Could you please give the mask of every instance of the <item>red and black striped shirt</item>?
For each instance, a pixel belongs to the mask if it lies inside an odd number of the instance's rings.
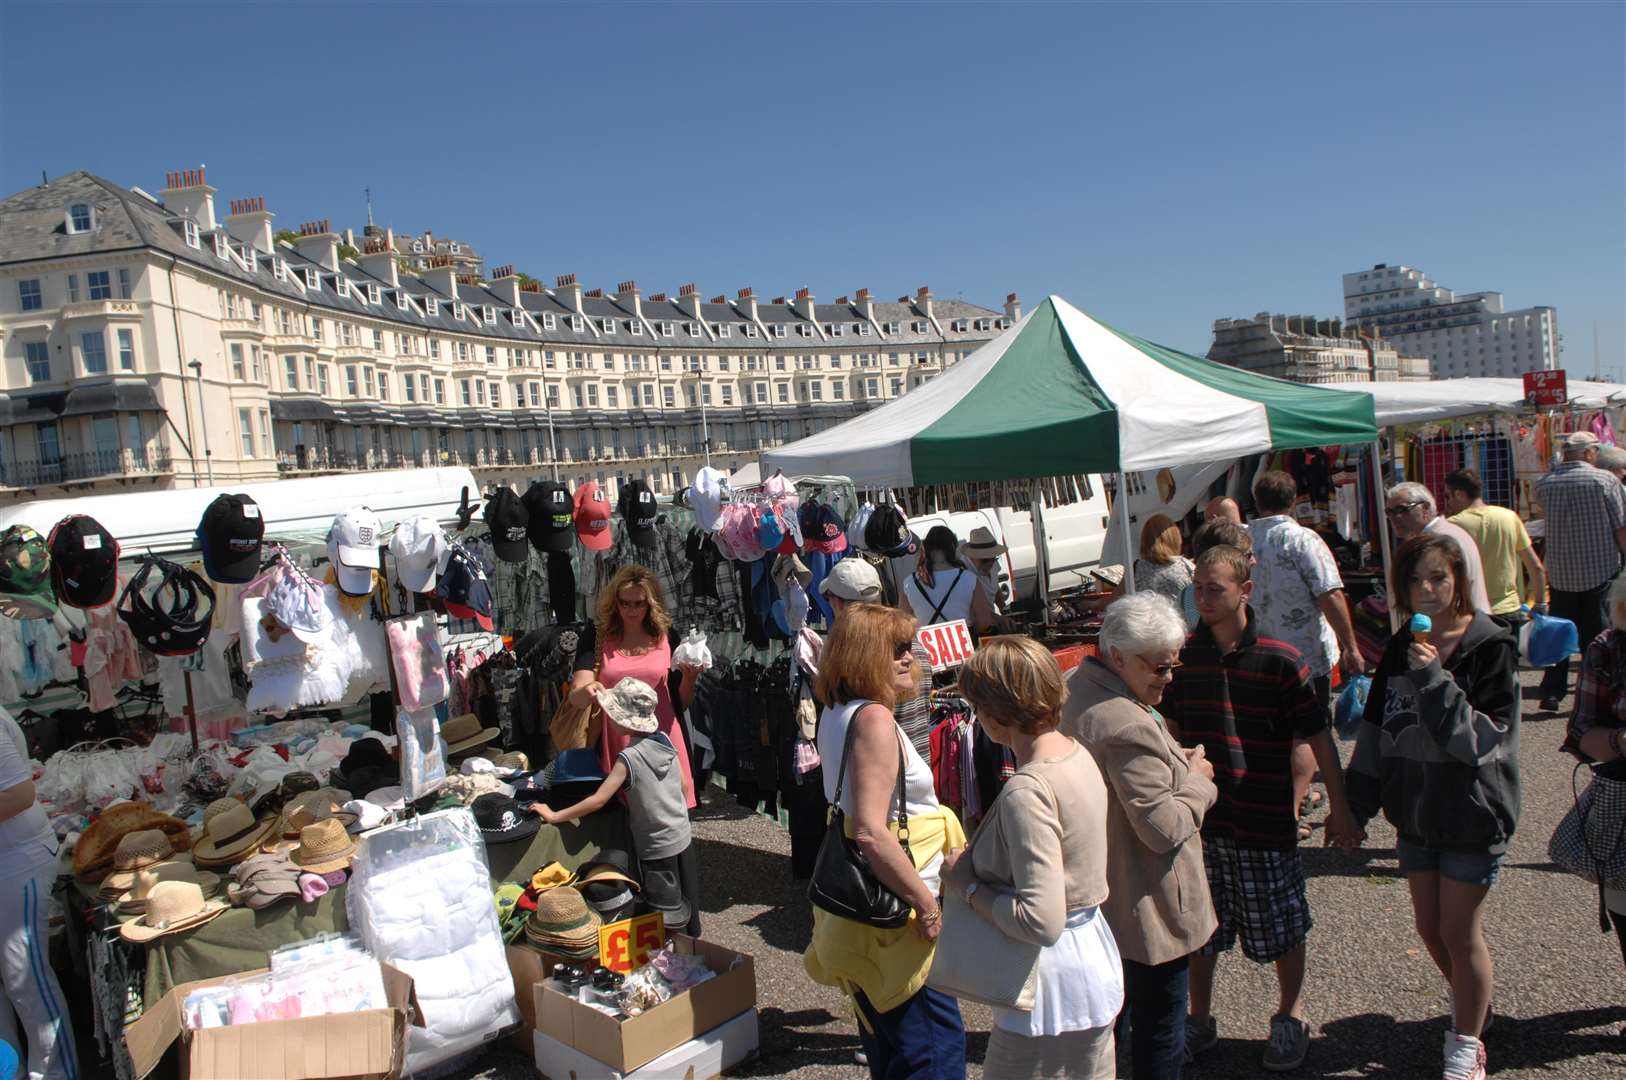
[[[1259,636],[1257,622],[1250,608],[1244,633],[1234,649],[1222,655],[1209,627],[1200,623],[1182,650],[1180,667],[1159,708],[1178,730],[1184,747],[1204,746],[1214,770],[1220,798],[1204,818],[1203,835],[1228,837],[1247,848],[1290,848],[1297,845],[1297,808],[1294,804],[1290,759],[1294,742],[1314,736],[1328,727],[1328,716],[1313,687],[1311,675],[1298,650],[1283,641]]]

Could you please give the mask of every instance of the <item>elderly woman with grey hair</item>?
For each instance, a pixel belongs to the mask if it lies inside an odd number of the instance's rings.
[[[1156,708],[1173,676],[1188,631],[1174,604],[1161,594],[1139,593],[1116,600],[1107,608],[1099,639],[1099,656],[1088,658],[1070,677],[1061,729],[1091,750],[1108,782],[1108,899],[1100,906],[1117,941],[1124,966],[1125,1014],[1135,1080],[1179,1080],[1184,1060],[1189,955],[1207,942],[1217,926],[1203,863],[1200,830],[1204,815],[1217,799],[1213,768],[1200,748],[1185,751],[1171,734]]]
[[[1428,487],[1416,482],[1402,482],[1388,489],[1385,512],[1397,544],[1426,533],[1445,536],[1455,541],[1462,550],[1467,570],[1468,591],[1474,610],[1490,613],[1491,607],[1485,583],[1480,549],[1471,535],[1459,526],[1449,521],[1439,513],[1434,496]]]

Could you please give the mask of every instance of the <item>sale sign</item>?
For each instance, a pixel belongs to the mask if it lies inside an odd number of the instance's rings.
[[[601,926],[599,933],[599,964],[613,971],[625,974],[645,965],[654,953],[664,945],[665,929],[664,916],[658,912]]]
[[[955,668],[963,665],[976,651],[965,619],[925,626],[917,631],[917,641],[927,653],[934,669]]]
[[[1523,387],[1527,403],[1537,406],[1562,407],[1568,403],[1566,371],[1562,369],[1527,372],[1523,374]]]

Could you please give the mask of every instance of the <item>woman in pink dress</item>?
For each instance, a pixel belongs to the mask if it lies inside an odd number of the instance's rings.
[[[631,676],[654,687],[658,695],[657,718],[660,732],[666,735],[676,750],[682,772],[687,804],[692,810],[697,804],[689,751],[672,702],[668,676],[672,670],[671,649],[668,634],[672,622],[659,582],[648,568],[630,564],[621,568],[599,594],[596,603],[596,647],[579,651],[570,696],[572,702],[582,707],[592,703],[598,693]],[[630,739],[614,725],[605,723],[602,711],[594,704],[588,724],[587,745],[598,745],[602,767],[607,773]],[[686,710],[692,703],[700,668],[680,666],[679,694]]]

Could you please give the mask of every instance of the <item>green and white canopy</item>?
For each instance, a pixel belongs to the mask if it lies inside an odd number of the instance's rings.
[[[764,470],[779,468],[791,475],[834,474],[849,476],[859,487],[893,487],[1136,471],[1231,458],[1260,451],[1373,441],[1377,438],[1372,396],[1298,384],[1253,374],[1159,346],[1103,324],[1059,298],[1051,295],[1009,330],[933,380],[890,403],[816,435],[762,454]]]

